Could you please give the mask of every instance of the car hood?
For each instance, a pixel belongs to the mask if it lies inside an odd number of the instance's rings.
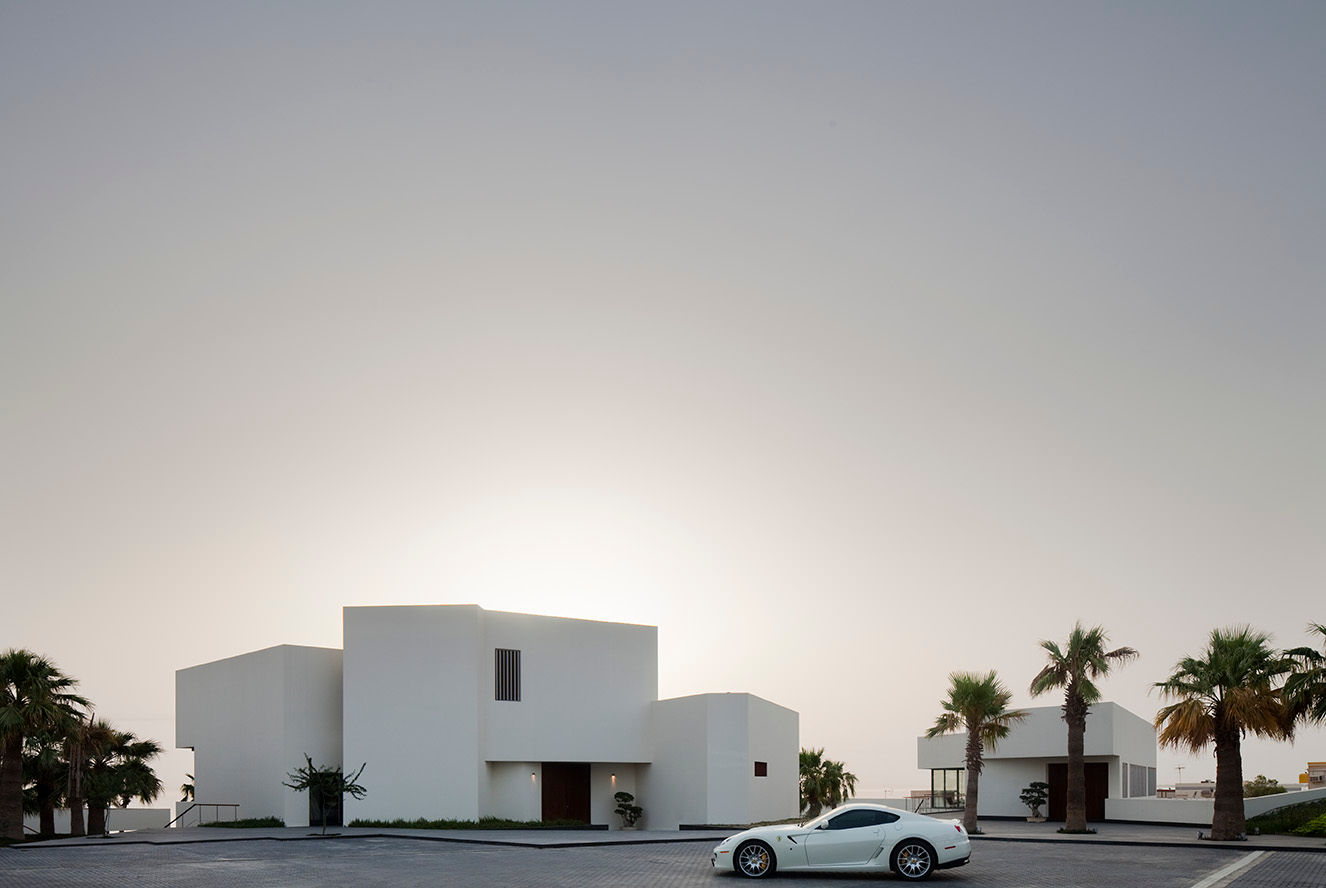
[[[729,837],[725,839],[720,843],[719,847],[737,843],[747,838],[751,838],[783,835],[799,836],[812,831],[801,825],[794,822],[789,823],[755,827]]]

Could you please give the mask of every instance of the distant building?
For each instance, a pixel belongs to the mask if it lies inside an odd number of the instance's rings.
[[[1177,782],[1172,791],[1165,793],[1163,797],[1176,798],[1214,798],[1215,781],[1208,779],[1197,782]]]
[[[1308,762],[1306,771],[1299,775],[1299,783],[1302,788],[1309,789],[1317,789],[1326,787],[1326,762]]]
[[[568,819],[616,826],[614,792],[630,791],[645,811],[642,827],[672,830],[683,824],[746,823],[795,817],[799,806],[799,714],[750,694],[706,694],[659,701],[656,627],[488,611],[472,604],[398,607],[348,607],[343,610],[344,650],[283,645],[180,670],[176,674],[176,745],[194,750],[196,797],[200,803],[239,803],[239,817],[279,816],[289,825],[309,824],[310,798],[281,785],[308,753],[316,764],[368,765],[360,781],[369,792],[363,800],[346,799],[342,819]]]
[[[1030,812],[1018,796],[1034,780],[1049,783],[1049,799],[1046,812],[1050,820],[1066,819],[1067,728],[1059,706],[1029,708],[1027,718],[1013,725],[1008,736],[983,754],[984,768],[980,777],[978,815],[993,817],[1024,817]],[[1085,740],[1087,820],[1105,820],[1105,800],[1156,796],[1157,750],[1155,730],[1152,723],[1113,703],[1094,703],[1087,718]],[[966,789],[964,732],[931,738],[918,737],[918,767],[932,771],[931,807],[961,807]]]

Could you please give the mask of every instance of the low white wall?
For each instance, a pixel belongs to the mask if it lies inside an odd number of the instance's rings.
[[[1213,819],[1214,799],[1192,799],[1144,797],[1140,798],[1106,800],[1106,819],[1159,823],[1210,825]],[[1298,804],[1326,799],[1326,788],[1245,799],[1244,803],[1245,817],[1250,818],[1273,810]]]
[[[131,831],[144,829],[165,828],[173,816],[169,808],[112,808],[108,811],[106,824],[109,832]],[[71,822],[69,809],[56,809],[54,825],[56,833],[69,833]],[[36,831],[39,827],[39,815],[27,815],[24,819],[24,825],[27,830]]]
[[[205,802],[197,803],[190,801],[176,801],[174,808],[175,827],[190,827],[217,821],[233,821],[242,817],[265,816],[274,816],[270,812],[261,815],[243,814],[236,803],[214,804]]]
[[[1326,787],[1321,789],[1305,790],[1247,799],[1244,803],[1246,816],[1251,817],[1284,807],[1326,799]]]
[[[1156,797],[1142,797],[1125,799],[1109,798],[1105,800],[1105,820],[1118,820],[1165,824],[1187,824],[1210,825],[1213,817],[1213,799],[1164,799]]]

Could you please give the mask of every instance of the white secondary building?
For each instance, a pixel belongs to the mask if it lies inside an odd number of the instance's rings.
[[[344,608],[344,650],[280,646],[177,671],[177,745],[194,749],[197,801],[240,804],[239,817],[279,816],[290,826],[309,823],[309,798],[281,785],[308,752],[316,764],[368,765],[360,781],[370,790],[364,800],[345,799],[344,819],[570,819],[615,826],[613,792],[630,791],[645,811],[642,827],[674,830],[680,825],[745,823],[795,817],[798,810],[798,713],[749,694],[709,694],[659,701],[656,627],[489,611],[473,605]]]
[[[1059,706],[1029,708],[1027,718],[1012,726],[1009,736],[983,755],[984,767],[980,777],[978,815],[993,817],[1026,817],[1030,812],[1018,796],[1034,780],[1049,783],[1049,805],[1040,812],[1051,820],[1063,820],[1066,803],[1067,728]],[[1155,796],[1157,747],[1155,729],[1150,722],[1111,702],[1093,704],[1086,722],[1084,742],[1088,820],[1114,819],[1107,811],[1106,800]],[[965,789],[965,732],[932,738],[918,737],[918,767],[932,771],[932,798],[937,806],[960,806]]]

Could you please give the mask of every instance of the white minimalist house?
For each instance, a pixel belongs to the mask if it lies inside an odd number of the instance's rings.
[[[1030,812],[1018,796],[1033,780],[1049,783],[1048,819],[1064,820],[1066,801],[1067,728],[1059,706],[1030,707],[1027,718],[1013,726],[1008,737],[983,753],[984,767],[980,777],[978,815],[992,817],[1024,817]],[[1107,800],[1155,796],[1156,790],[1157,741],[1152,723],[1111,702],[1093,704],[1088,715],[1084,740],[1088,820],[1114,819],[1107,810]],[[918,767],[931,770],[932,798],[939,807],[945,801],[955,805],[965,792],[965,733],[918,738]]]
[[[196,797],[202,803],[237,803],[240,817],[281,816],[289,826],[309,823],[309,799],[281,785],[307,752],[317,764],[368,765],[360,781],[370,790],[364,800],[345,799],[344,819],[472,819],[491,816],[520,820],[565,819],[616,826],[614,792],[631,792],[645,811],[642,827],[675,830],[679,825],[748,823],[795,816],[798,809],[798,713],[747,693],[722,693],[658,700],[657,627],[489,611],[474,605],[343,608],[344,650],[279,646],[177,671],[177,745],[194,749]]]

